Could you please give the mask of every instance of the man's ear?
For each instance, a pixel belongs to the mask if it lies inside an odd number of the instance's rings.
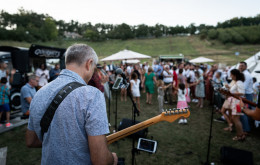
[[[87,70],[88,71],[89,71],[93,64],[93,59],[89,59],[86,63],[85,66]]]

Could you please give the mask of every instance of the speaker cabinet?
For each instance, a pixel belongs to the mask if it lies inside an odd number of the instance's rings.
[[[220,151],[221,153],[221,161],[222,161],[224,165],[253,165],[253,156],[252,152],[247,151],[243,150],[237,149],[230,147],[223,146]]]
[[[127,128],[133,125],[133,124],[132,120],[124,118],[120,123],[119,128],[118,126],[118,131],[122,130],[123,129]],[[142,130],[131,135],[129,136],[131,137],[141,138],[140,137],[144,138],[146,137],[148,132],[148,128],[146,128]],[[140,123],[139,121],[136,121],[135,124]]]

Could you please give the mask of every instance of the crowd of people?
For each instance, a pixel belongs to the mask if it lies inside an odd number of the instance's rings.
[[[120,87],[121,102],[127,101],[127,95],[132,95],[134,100],[137,105],[138,111],[142,114],[142,104],[149,106],[154,106],[153,97],[157,93],[158,107],[158,113],[164,112],[164,104],[176,105],[177,109],[189,108],[191,103],[196,103],[197,108],[201,109],[206,105],[205,100],[213,107],[217,113],[221,113],[227,124],[223,131],[232,131],[235,127],[236,135],[233,139],[235,141],[243,141],[250,132],[252,124],[252,119],[243,113],[243,109],[253,109],[252,105],[245,105],[239,98],[232,96],[244,97],[248,100],[256,102],[259,91],[259,84],[256,79],[251,76],[247,69],[247,63],[241,61],[238,69],[234,69],[229,67],[220,69],[217,65],[182,63],[176,64],[169,62],[159,62],[155,61],[151,66],[147,63],[139,64],[126,64],[116,65],[111,62],[108,64],[97,64],[98,60],[96,53],[92,48],[84,44],[75,44],[67,49],[65,57],[66,69],[60,71],[58,63],[50,72],[47,68],[45,64],[41,64],[34,74],[30,76],[28,82],[21,89],[21,96],[22,112],[29,117],[28,127],[26,134],[26,145],[29,147],[42,147],[42,164],[48,163],[55,164],[63,163],[74,164],[82,164],[89,163],[98,164],[106,162],[109,164],[117,164],[117,155],[108,150],[105,134],[109,133],[109,126],[106,114],[106,109],[105,98],[112,98],[111,89],[117,78],[121,76],[128,82],[129,86],[125,84]],[[69,95],[60,103],[51,119],[51,125],[44,134],[41,129],[41,120],[43,115],[52,101],[66,84],[75,81],[83,85],[73,91],[73,95]],[[0,74],[1,78],[0,91],[0,118],[3,111],[6,111],[7,120],[6,127],[10,127],[10,111],[9,102],[10,88],[15,70],[10,73],[6,72],[6,64],[0,61]],[[224,95],[216,89],[223,88],[229,91],[232,95]],[[181,118],[178,123],[181,124],[188,124],[187,118]],[[141,103],[142,94],[146,96],[145,103]],[[116,72],[117,68],[121,68],[123,72],[122,75]]]
[[[216,112],[223,114],[219,120],[225,120],[228,125],[224,130],[227,131],[232,131],[234,126],[238,134],[232,140],[244,140],[247,134],[251,131],[250,126],[250,120],[245,114],[236,111],[239,100],[233,97],[225,97],[213,88],[225,88],[237,96],[243,97],[256,103],[259,91],[259,85],[256,79],[251,77],[247,69],[247,63],[241,62],[238,69],[231,69],[228,67],[219,70],[218,65],[184,63],[174,64],[170,62],[161,62],[155,61],[151,66],[146,62],[142,64],[127,64],[115,65],[111,61],[109,65],[105,63],[96,65],[93,75],[87,84],[98,88],[107,98],[112,97],[111,93],[111,89],[117,77],[116,69],[120,67],[129,83],[130,91],[140,113],[142,111],[141,107],[140,98],[142,94],[146,95],[146,105],[152,105],[152,98],[157,90],[158,109],[160,113],[163,112],[164,104],[176,105],[177,108],[188,108],[190,103],[194,102],[198,108],[203,108],[205,99],[210,105],[214,105]],[[36,88],[38,89],[47,84],[58,77],[61,71],[58,63],[50,70],[47,69],[46,64],[42,63],[33,75],[29,76],[28,81],[21,89],[21,109],[23,113],[23,118],[29,118],[29,107],[32,99],[36,92]],[[6,127],[11,126],[10,119],[10,110],[9,103],[10,87],[15,71],[12,70],[10,74],[6,72],[7,63],[0,62],[0,75],[2,79],[0,91],[1,95],[0,118],[3,111],[6,111],[6,116],[7,120]],[[127,101],[127,89],[122,86],[120,94],[121,101]],[[181,118],[179,121],[180,124],[187,124],[187,119]],[[252,110],[255,107],[249,106]]]
[[[238,112],[237,107],[240,100],[230,96],[225,96],[216,89],[224,88],[237,96],[244,97],[249,100],[256,102],[260,87],[255,78],[251,77],[251,76],[247,69],[247,64],[241,61],[238,69],[227,67],[219,69],[217,64],[212,65],[184,63],[174,64],[170,62],[159,62],[155,61],[151,67],[148,63],[140,64],[121,64],[120,66],[116,66],[111,62],[108,66],[105,62],[103,65],[98,65],[98,70],[99,76],[96,80],[99,85],[91,84],[97,87],[104,93],[104,89],[110,90],[109,85],[113,85],[117,76],[115,72],[116,68],[121,68],[123,71],[130,84],[131,93],[137,105],[139,111],[141,112],[140,99],[142,92],[146,97],[146,104],[152,105],[152,98],[156,88],[159,108],[159,113],[163,112],[164,104],[173,104],[177,103],[176,108],[188,108],[191,101],[194,102],[198,108],[203,108],[206,100],[209,104],[215,108],[215,112],[222,114],[221,120],[226,120],[229,126],[223,129],[226,131],[233,131],[233,126],[236,128],[237,134],[232,140],[244,140],[250,131],[251,120],[244,113]],[[121,88],[121,101],[127,101],[127,91],[125,88]],[[183,118],[179,120],[180,124],[187,124],[187,119]],[[255,107],[248,106],[253,109]]]

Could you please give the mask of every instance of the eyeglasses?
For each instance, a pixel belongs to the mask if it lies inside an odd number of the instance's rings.
[[[39,80],[33,79],[34,80],[37,82],[39,82]]]

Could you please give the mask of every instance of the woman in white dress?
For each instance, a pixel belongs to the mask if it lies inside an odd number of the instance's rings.
[[[131,87],[131,91],[133,98],[134,102],[137,103],[138,111],[140,111],[140,90],[139,86],[140,84],[140,80],[138,78],[137,74],[133,72],[131,76],[131,81],[130,79]]]
[[[237,135],[232,140],[239,141],[245,140],[245,135],[243,132],[243,130],[242,125],[240,120],[240,116],[243,115],[245,115],[241,112],[239,102],[240,104],[240,100],[233,97],[230,97],[229,99],[231,112],[232,116],[232,121],[234,124],[236,128]],[[244,79],[244,74],[239,71],[240,70],[234,69],[229,73],[231,73],[231,77],[234,82],[233,86],[226,85],[230,92],[231,93],[237,96],[244,96],[245,92],[245,87],[243,81],[244,83],[245,77]],[[232,125],[231,126],[232,128]]]

